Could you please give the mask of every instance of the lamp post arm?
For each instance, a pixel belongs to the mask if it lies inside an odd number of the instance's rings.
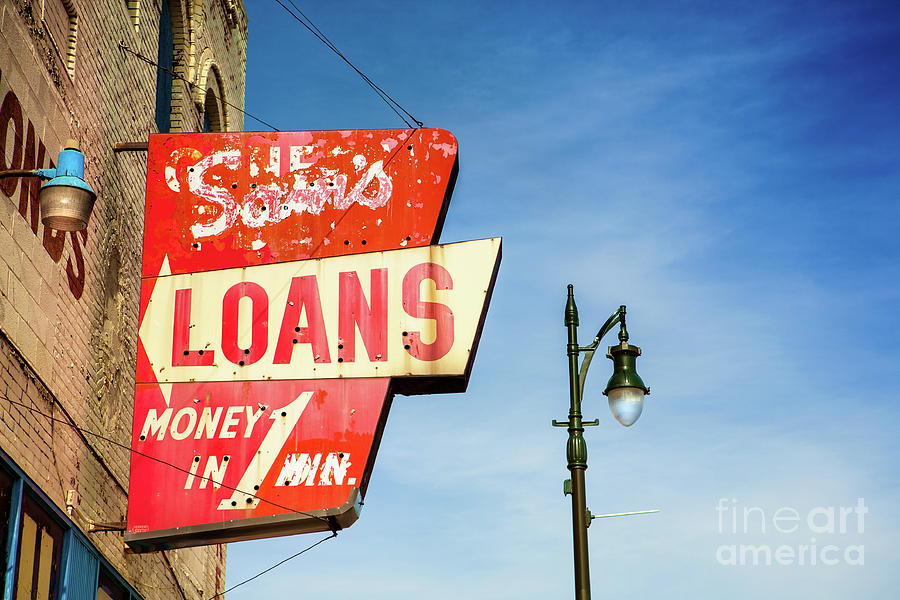
[[[618,323],[620,327],[619,337],[620,341],[628,341],[628,334],[625,324],[626,306],[622,305],[610,316],[600,329],[590,345],[580,349],[585,355],[582,361],[579,373],[579,387],[580,395],[583,395],[588,370],[595,352],[599,346],[602,338],[614,328]]]
[[[54,178],[57,173],[57,169],[41,169],[31,170],[12,169],[0,171],[0,178],[23,177],[37,177],[45,180]]]
[[[38,173],[33,170],[12,170],[8,170],[0,171],[0,178],[25,177],[39,177]]]

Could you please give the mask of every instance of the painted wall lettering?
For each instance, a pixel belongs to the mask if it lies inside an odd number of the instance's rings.
[[[38,137],[35,125],[24,113],[21,103],[13,90],[8,89],[0,103],[0,170],[15,169],[35,169],[55,166],[43,140]],[[34,235],[40,239],[43,248],[55,263],[61,263],[67,245],[65,232],[57,231],[40,225],[38,193],[41,182],[35,178],[0,178],[0,192],[15,205],[20,216],[30,227]],[[70,292],[76,300],[82,298],[85,282],[85,268],[83,248],[87,240],[87,229],[77,233],[72,232],[69,237],[69,251],[64,266]],[[0,70],[0,89],[8,85]],[[18,199],[13,199],[18,188]]]

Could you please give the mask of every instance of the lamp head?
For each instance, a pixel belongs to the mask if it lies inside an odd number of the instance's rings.
[[[650,392],[638,374],[635,367],[636,359],[641,353],[640,348],[623,341],[619,345],[609,347],[607,355],[614,363],[613,373],[603,393],[607,395],[611,412],[618,422],[624,426],[630,426],[636,422],[642,413],[644,396]]]
[[[62,231],[78,231],[86,228],[97,195],[84,179],[84,154],[81,153],[75,140],[68,140],[65,147],[59,154],[54,176],[43,184],[39,191],[39,198],[42,222],[45,226]]]

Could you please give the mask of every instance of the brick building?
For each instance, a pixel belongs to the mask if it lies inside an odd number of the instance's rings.
[[[65,139],[78,139],[86,156],[86,179],[99,195],[88,230],[69,234],[42,227],[39,216],[36,179],[0,179],[0,581],[5,599],[82,600],[97,598],[206,599],[224,590],[225,547],[215,546],[142,554],[127,552],[115,524],[124,521],[127,507],[129,451],[90,434],[95,432],[126,446],[130,443],[146,152],[113,152],[116,143],[146,141],[149,132],[241,130],[245,74],[247,23],[243,0],[0,0],[0,170],[50,167]],[[177,75],[173,77],[146,60],[165,66]]]

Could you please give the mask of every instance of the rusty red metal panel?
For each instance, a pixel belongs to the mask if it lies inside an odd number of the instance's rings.
[[[147,538],[167,538],[166,547],[196,544],[192,538],[200,534],[206,542],[240,539],[240,528],[279,516],[278,536],[291,532],[291,526],[301,531],[329,530],[329,521],[314,517],[315,511],[345,505],[355,488],[364,494],[372,454],[388,404],[389,378],[347,380],[230,382],[137,386],[133,430],[134,437],[128,521],[128,533],[137,535],[138,547]]]
[[[162,134],[150,136],[143,269],[143,277],[157,276],[166,256],[169,270],[173,274],[426,245],[436,242],[457,172],[457,142],[450,132],[439,129],[389,130],[196,134]]]

